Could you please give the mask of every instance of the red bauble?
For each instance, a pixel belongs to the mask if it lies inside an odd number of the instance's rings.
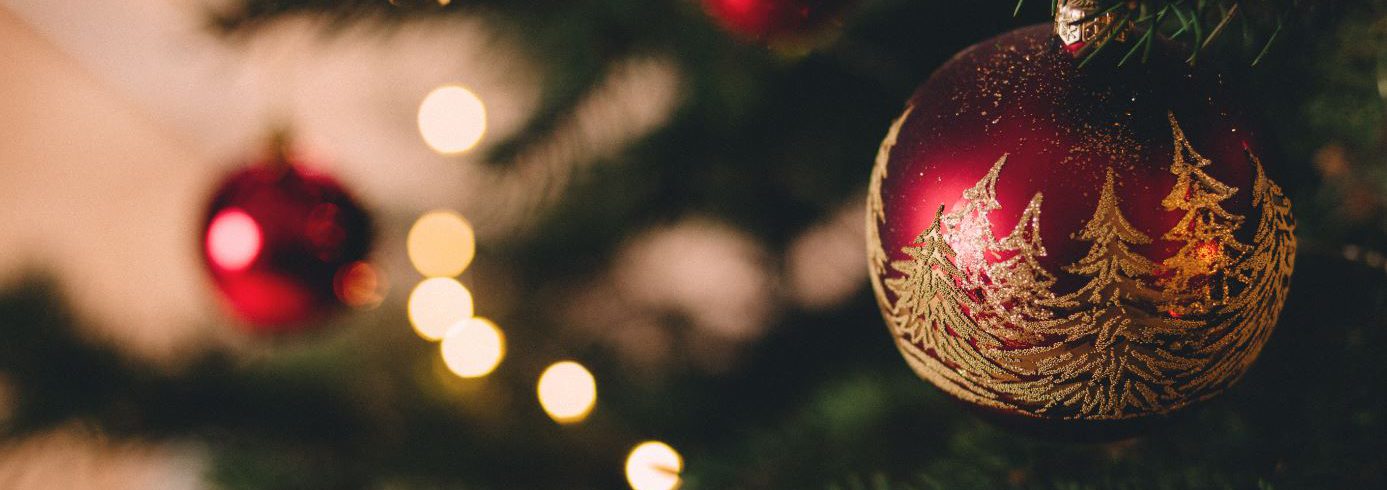
[[[331,177],[313,171],[281,154],[226,176],[213,196],[203,221],[201,249],[209,274],[231,311],[241,319],[249,332],[272,334],[302,330],[314,320],[332,312],[352,297],[353,281],[359,280],[363,262],[371,246],[373,235],[370,218],[354,198]]]
[[[1263,171],[1253,130],[1222,76],[1212,70],[1191,68],[1173,53],[1157,48],[1148,62],[1118,66],[1116,60],[1100,58],[1083,67],[1047,25],[1018,30],[968,48],[939,69],[916,93],[882,145],[869,192],[868,251],[878,300],[901,352],[920,375],[962,401],[1021,426],[1093,432],[1143,422],[1215,396],[1245,373],[1270,333],[1284,301],[1296,247],[1288,202]]]
[[[840,21],[842,15],[856,0],[703,0],[705,9],[723,27],[739,37],[750,41],[778,45],[801,43],[810,41]]]

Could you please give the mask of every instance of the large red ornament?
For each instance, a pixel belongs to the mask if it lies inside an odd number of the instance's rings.
[[[703,0],[705,9],[719,24],[739,37],[750,41],[780,46],[808,43],[841,21],[842,14],[857,0]]]
[[[1189,66],[1176,54],[1157,48],[1148,62],[1119,66],[1114,59],[1099,58],[1084,66],[1049,25],[1014,31],[970,47],[943,66],[916,92],[882,144],[869,189],[868,253],[878,301],[902,354],[917,373],[951,395],[999,419],[1024,428],[1082,436],[1124,431],[1217,395],[1245,373],[1270,335],[1286,295],[1296,246],[1288,201],[1263,170],[1254,131],[1219,73]]]
[[[313,171],[279,151],[272,157],[231,174],[220,184],[207,209],[202,230],[202,252],[210,275],[228,306],[252,333],[278,333],[298,331],[352,299],[364,265],[373,237],[370,218],[354,198],[330,176]]]

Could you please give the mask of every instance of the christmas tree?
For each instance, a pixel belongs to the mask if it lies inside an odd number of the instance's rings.
[[[621,0],[533,1],[240,0],[190,3],[6,2],[0,6],[0,284],[0,488],[687,488],[933,489],[938,488],[1378,488],[1387,484],[1380,448],[1387,431],[1387,367],[1377,347],[1387,342],[1387,107],[1382,94],[1384,0],[997,2],[809,2],[749,0],[742,5],[831,5],[828,15],[791,8],[736,10],[734,2]],[[1251,179],[1207,171],[1205,160],[1233,161],[1229,155],[1193,151],[1207,127],[1174,125],[1174,161],[1148,211],[1179,220],[1166,234],[1134,231],[1131,192],[1149,182],[1109,179],[1100,192],[1025,194],[1026,208],[998,208],[994,192],[1004,158],[982,180],[952,183],[972,193],[955,222],[934,202],[917,202],[925,232],[885,228],[881,189],[864,186],[872,153],[910,155],[920,150],[894,138],[920,106],[891,122],[921,81],[967,46],[1021,26],[1053,23],[1059,4],[1100,7],[1111,31],[1079,33],[1084,67],[1139,67],[1151,52],[1174,45],[1199,66],[1219,65],[1262,122],[1255,136],[1277,148],[1237,163]],[[293,128],[321,171],[356,193],[378,233],[371,262],[342,269],[325,297],[354,304],[310,321],[316,332],[274,338],[244,333],[204,273],[201,220],[217,180],[261,149],[264,134],[281,125]],[[1119,418],[1128,408],[1158,406],[1172,383],[1189,381],[1200,407],[1127,441],[1080,443],[1031,437],[991,424],[919,379],[900,361],[892,337],[946,346],[908,362],[933,362],[983,397],[1024,400],[1032,413],[1048,412],[1046,397],[1078,398],[1089,412]],[[455,211],[476,250],[441,246],[461,274],[426,272],[410,259],[410,230],[436,208]],[[433,279],[480,318],[415,332],[409,298],[419,284]],[[302,209],[310,244],[340,241],[328,206]],[[1060,236],[1040,229],[1071,221],[1090,248],[1082,257],[1056,253]],[[1091,216],[1062,216],[1048,210],[1063,200],[1098,198]],[[420,106],[435,89],[444,95],[440,136]],[[1190,328],[1189,317],[1208,321],[1194,344],[1171,345],[1162,338]],[[918,240],[906,249],[861,251],[890,232]],[[231,240],[231,256],[245,258],[282,243]],[[1246,372],[1241,383],[1214,399],[1211,380]],[[1059,325],[1087,325],[1095,344],[1065,338]],[[899,300],[875,303],[867,272],[894,277],[871,285]],[[1008,323],[1037,324],[1044,335],[1017,337]],[[1135,253],[1163,247],[1174,257],[1148,262]],[[1152,301],[1174,291],[1188,292],[1189,302]],[[275,233],[233,218],[232,230]],[[497,363],[478,368],[472,355],[483,350]],[[902,328],[905,318],[926,319],[929,329]],[[1213,303],[1240,317],[1209,315]],[[802,25],[803,35],[769,39]],[[1006,315],[973,315],[993,305]],[[980,380],[1006,381],[994,392]]]

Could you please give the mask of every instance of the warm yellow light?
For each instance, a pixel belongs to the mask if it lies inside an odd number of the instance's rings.
[[[503,359],[505,351],[504,338],[498,327],[492,322],[484,318],[474,317],[460,322],[451,327],[442,341],[441,350],[444,362],[450,371],[463,378],[472,378],[481,377],[491,373]]]
[[[420,105],[418,116],[419,129],[424,140],[434,150],[443,154],[456,154],[470,150],[480,141],[486,129],[486,111],[483,102],[471,91],[460,86],[450,85],[437,88],[428,94]]]
[[[473,315],[473,300],[469,291],[454,279],[448,278],[430,278],[419,283],[411,293],[408,303],[408,316],[415,330],[421,337],[430,340],[440,340],[447,332],[449,327]]]
[[[665,443],[657,441],[647,441],[636,446],[627,457],[625,468],[626,477],[633,490],[675,490],[681,485],[680,474],[683,468],[683,459],[675,450]]]
[[[420,217],[411,228],[407,237],[407,252],[412,263],[418,272],[427,277],[450,277],[460,275],[473,260],[475,253],[475,237],[473,229],[463,217],[452,211],[441,210],[427,213]]]
[[[589,414],[596,401],[596,387],[595,380],[588,370],[578,363],[570,361],[564,361],[553,364],[544,371],[540,377],[537,390],[540,403],[548,415],[557,422],[564,424],[579,422]]]

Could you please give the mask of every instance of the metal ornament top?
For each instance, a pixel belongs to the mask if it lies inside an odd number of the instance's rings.
[[[1093,15],[1101,10],[1097,0],[1059,0],[1055,16],[1055,31],[1066,46],[1072,46],[1080,43],[1087,44],[1100,41],[1100,37],[1116,35],[1119,41],[1125,40],[1126,34],[1125,29],[1111,30],[1112,22],[1117,22],[1118,18],[1114,11],[1095,16]]]

